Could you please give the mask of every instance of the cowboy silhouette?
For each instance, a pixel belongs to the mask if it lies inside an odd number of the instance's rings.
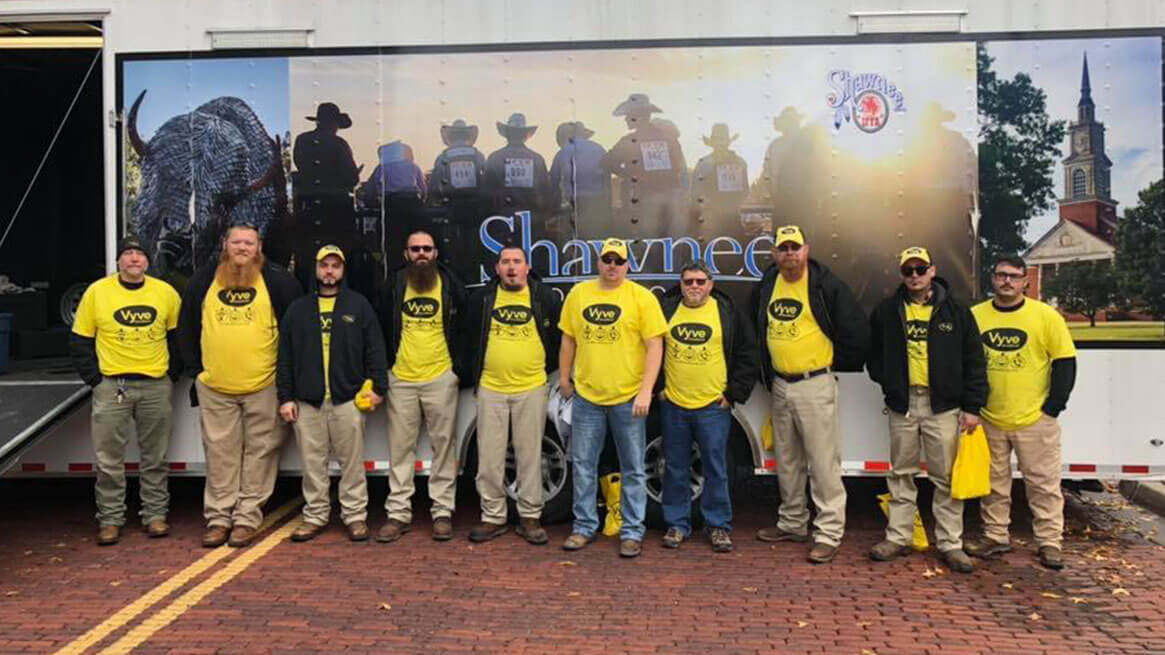
[[[730,148],[731,144],[739,135],[730,135],[728,126],[723,123],[713,124],[710,136],[702,138],[705,144],[712,148],[712,152],[701,158],[694,169],[691,196],[692,215],[697,218],[692,232],[699,237],[722,235],[743,236],[739,218],[739,209],[749,192],[748,174],[746,162]]]
[[[536,216],[549,206],[550,195],[550,184],[545,162],[542,156],[525,146],[525,142],[533,135],[537,127],[527,125],[525,114],[515,113],[510,116],[506,123],[497,122],[497,131],[507,140],[507,145],[489,155],[486,164],[486,189],[493,196],[495,210],[504,215],[510,215],[518,211],[527,210]]]
[[[683,208],[686,199],[683,193],[686,165],[678,139],[678,132],[672,124],[652,120],[651,115],[663,111],[651,103],[647,95],[634,92],[613,111],[613,116],[623,116],[631,132],[620,139],[604,157],[601,164],[620,179],[621,218],[626,219],[631,234],[652,236],[684,231],[687,223]]]
[[[549,174],[552,197],[551,203],[555,211],[569,219],[572,235],[585,239],[604,238],[611,233],[611,192],[610,173],[602,168],[601,162],[606,150],[589,138],[595,133],[580,122],[563,122],[556,129],[556,140],[560,149],[553,159]]]

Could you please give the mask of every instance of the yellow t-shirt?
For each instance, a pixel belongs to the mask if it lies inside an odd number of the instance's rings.
[[[649,290],[634,281],[626,280],[616,289],[604,290],[596,279],[574,285],[565,300],[559,326],[563,333],[573,338],[577,345],[573,371],[576,388],[586,400],[599,405],[614,405],[629,401],[636,395],[643,380],[646,349],[645,340],[663,335],[668,328],[657,299]]]
[[[777,372],[788,375],[803,373],[831,366],[834,353],[833,343],[822,331],[810,309],[807,271],[798,281],[789,284],[778,274],[768,306],[768,326],[766,339],[772,365]]]
[[[508,291],[499,286],[490,319],[490,332],[486,350],[480,384],[484,388],[500,393],[514,394],[527,392],[546,383],[546,355],[536,328],[531,307],[529,287],[516,292]]]
[[[318,301],[322,345],[323,367],[323,375],[325,386],[325,402],[330,400],[329,364],[330,360],[330,349],[332,326],[332,316],[336,300],[335,296],[327,297],[319,296]]]
[[[222,287],[216,279],[211,285],[203,302],[201,344],[203,369],[198,378],[203,384],[220,393],[237,395],[253,393],[271,385],[274,380],[277,356],[278,326],[269,294],[263,279],[260,275],[254,288],[229,289]]]
[[[928,346],[927,342],[929,325],[933,311],[933,305],[905,302],[907,365],[909,386],[929,386],[928,357]]]
[[[986,405],[981,412],[984,418],[1004,430],[1016,430],[1033,424],[1041,418],[1042,408],[1050,389],[1051,360],[1076,356],[1076,350],[1065,321],[1051,306],[1027,297],[1019,308],[1011,311],[1000,311],[988,300],[975,306],[972,311],[980,330],[987,363],[988,396]]]
[[[726,390],[727,382],[727,365],[723,350],[723,334],[717,300],[713,296],[700,308],[691,308],[681,303],[668,323],[664,361],[664,368],[666,384],[665,393],[668,400],[678,406],[687,409],[699,409],[719,400]]]
[[[442,285],[439,275],[436,284],[429,292],[418,293],[408,284],[402,306],[402,330],[400,344],[392,371],[397,378],[409,382],[427,382],[440,376],[452,367],[452,361],[444,333],[443,314],[441,305]]]
[[[168,374],[169,354],[166,341],[167,331],[176,328],[180,302],[177,292],[166,282],[147,276],[139,289],[127,289],[118,281],[118,275],[114,273],[91,284],[83,295],[71,331],[83,337],[94,338],[100,371],[105,376],[135,374],[158,378]]]

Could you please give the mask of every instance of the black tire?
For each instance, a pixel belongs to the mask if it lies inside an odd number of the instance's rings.
[[[647,494],[646,522],[649,527],[665,529],[661,500],[663,475],[665,463],[662,447],[662,431],[657,429],[649,433],[645,451],[646,486]],[[692,489],[691,522],[693,532],[704,525],[699,503],[703,490],[704,480],[701,455],[693,442],[692,466],[690,476]],[[733,431],[730,431],[729,442],[726,452],[726,469],[730,491],[736,486],[738,476],[735,465],[736,455],[733,445]]]

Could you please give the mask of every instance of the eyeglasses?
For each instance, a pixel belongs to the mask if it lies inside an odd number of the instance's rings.
[[[624,264],[627,260],[618,257],[614,255],[606,255],[601,257],[601,261],[605,264],[609,265],[620,266]]]
[[[902,276],[908,278],[913,275],[921,277],[926,274],[930,267],[929,265],[918,265],[914,266],[902,266],[900,269]]]
[[[1026,273],[1008,273],[995,271],[992,276],[1002,281],[1018,281],[1023,279],[1026,277]]]
[[[409,251],[415,253],[428,253],[432,252],[435,248],[431,245],[414,245],[408,247]]]
[[[782,253],[799,252],[802,247],[800,244],[792,243],[788,243],[777,246],[777,250]]]
[[[686,278],[682,280],[683,285],[688,286],[698,286],[703,287],[709,282],[709,278]]]

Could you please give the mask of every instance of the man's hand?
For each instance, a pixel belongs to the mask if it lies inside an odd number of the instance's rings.
[[[640,391],[633,400],[632,411],[632,417],[646,417],[649,412],[651,401],[651,393],[649,389],[648,392]]]
[[[718,405],[721,408],[730,408],[731,404],[726,397],[722,395],[719,400]]]
[[[298,406],[296,401],[289,401],[282,404],[279,409],[279,414],[286,422],[291,423],[295,422],[298,418]]]
[[[980,423],[980,419],[978,415],[964,412],[960,414],[960,427],[962,432],[968,434],[972,433]]]
[[[564,399],[568,399],[572,397],[574,391],[572,382],[568,379],[562,380],[560,378],[560,382],[558,390],[559,395]]]
[[[371,404],[371,409],[377,408],[384,400],[384,396],[382,396],[373,391],[369,390],[367,393],[367,396]]]

